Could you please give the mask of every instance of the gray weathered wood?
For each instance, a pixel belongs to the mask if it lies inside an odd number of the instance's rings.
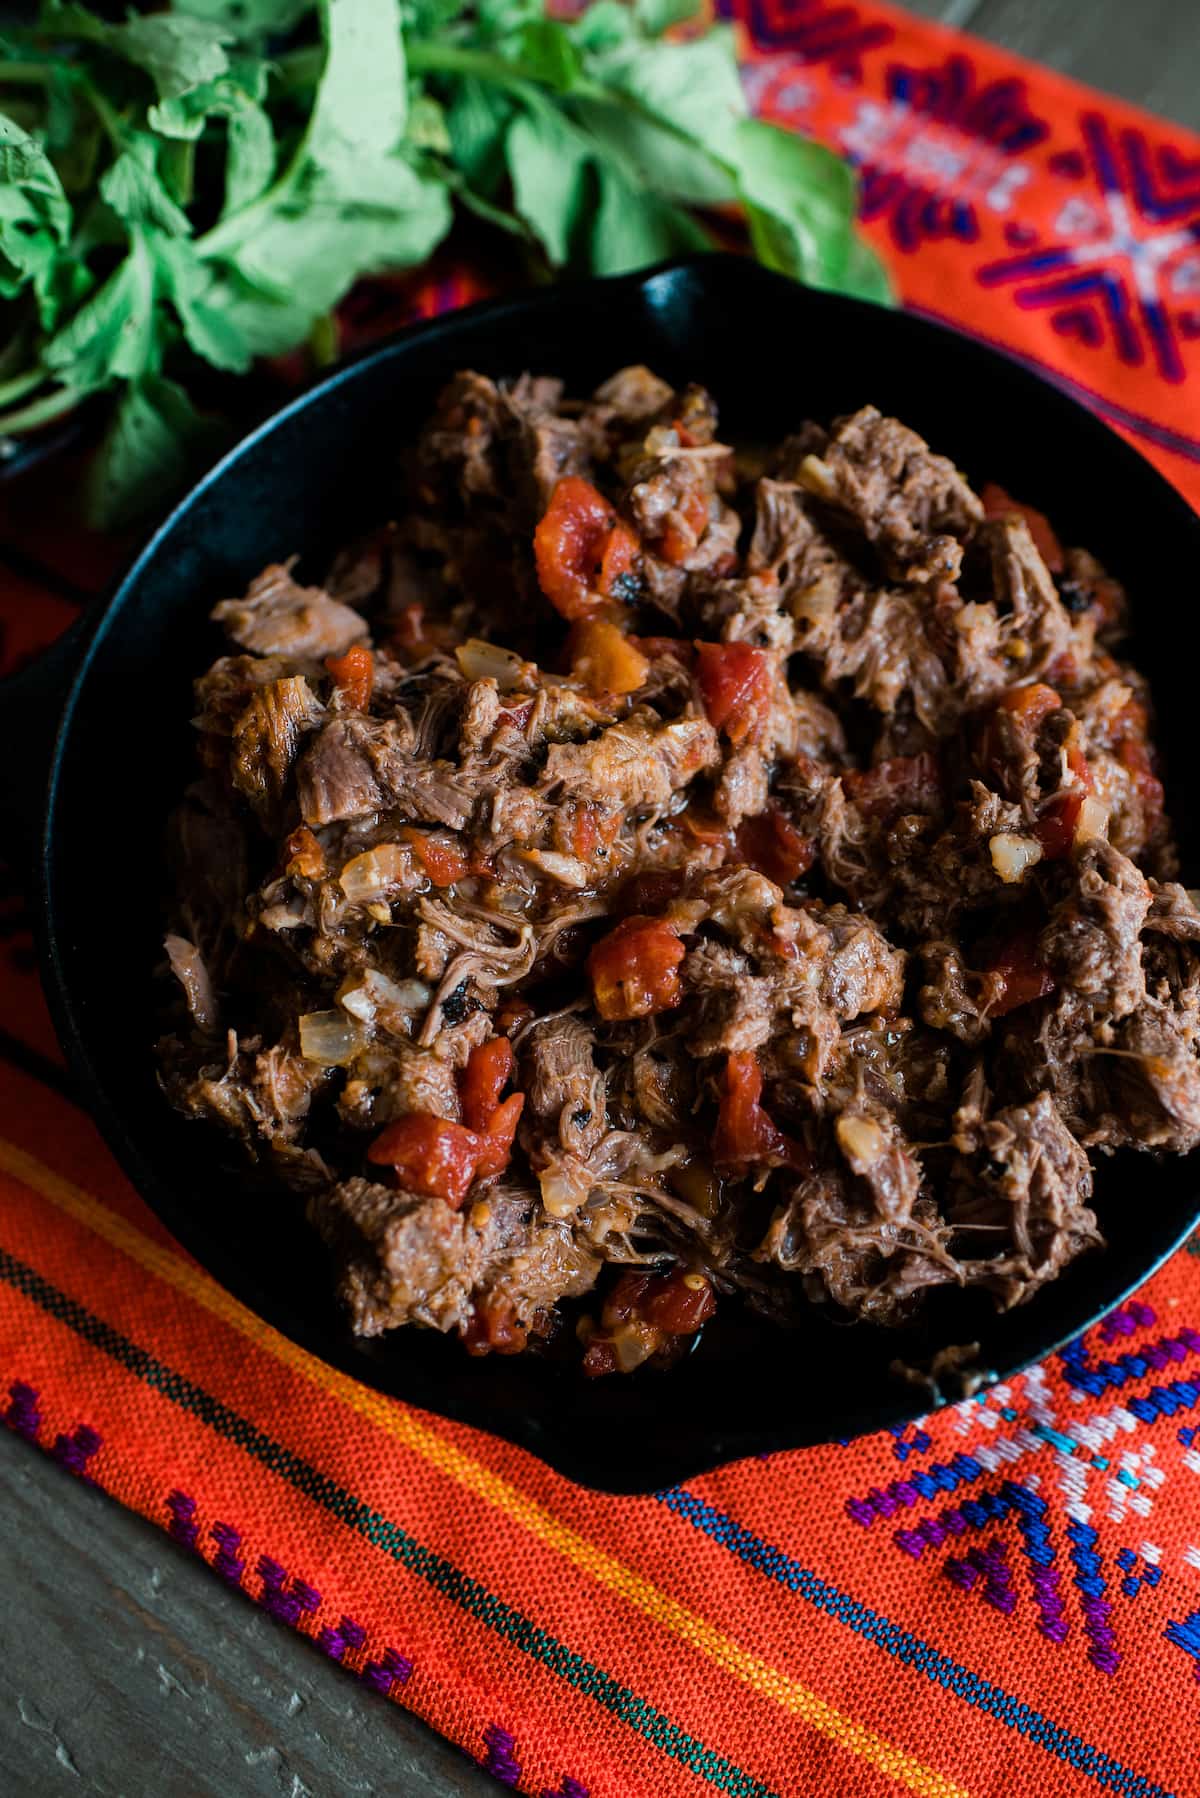
[[[1193,0],[1098,0],[907,0],[910,10],[963,28],[1176,121],[1200,130],[1200,14]]]
[[[497,1784],[412,1716],[361,1687],[296,1635],[232,1593],[162,1533],[45,1460],[38,1451],[0,1428],[0,1792],[11,1798],[298,1798],[485,1798]]]

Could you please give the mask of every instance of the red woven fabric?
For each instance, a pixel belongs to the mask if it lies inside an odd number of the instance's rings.
[[[890,1794],[905,1789],[932,1798],[1112,1792],[1136,1798],[1200,1792],[1200,1448],[1200,1264],[1185,1251],[1130,1305],[1041,1369],[899,1434],[733,1466],[653,1499],[609,1499],[573,1487],[522,1452],[376,1396],[304,1355],[244,1312],[182,1255],[129,1189],[68,1094],[39,996],[15,897],[1,911],[0,1027],[0,1405],[9,1426],[144,1515],[357,1677],[410,1706],[521,1792],[564,1798]],[[863,164],[865,214],[907,300],[1014,349],[1091,401],[1193,497],[1200,495],[1200,440],[1193,434],[1200,330],[1200,141],[991,49],[881,8],[815,0],[757,0],[747,9],[746,80],[760,110],[815,131]],[[53,632],[117,550],[60,535],[53,502],[62,470],[9,496],[2,605],[12,653]]]

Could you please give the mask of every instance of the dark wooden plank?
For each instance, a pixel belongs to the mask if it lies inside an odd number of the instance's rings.
[[[0,1792],[40,1798],[140,1798],[397,1798],[492,1798],[497,1784],[410,1714],[366,1690],[296,1635],[235,1595],[162,1533],[48,1462],[37,1451],[0,1428],[0,1565],[4,1570],[0,1625]]]

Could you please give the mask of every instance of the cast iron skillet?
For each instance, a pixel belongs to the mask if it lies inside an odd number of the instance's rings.
[[[895,1356],[917,1361],[943,1343],[978,1340],[982,1366],[1003,1377],[1080,1331],[1133,1288],[1182,1240],[1200,1213],[1193,1163],[1120,1158],[1101,1169],[1098,1203],[1110,1247],[1080,1261],[1030,1305],[998,1318],[988,1304],[951,1294],[914,1338],[833,1324],[815,1313],[790,1332],[736,1319],[707,1333],[698,1351],[669,1373],[593,1382],[529,1356],[470,1361],[453,1342],[409,1329],[370,1343],[354,1342],[342,1324],[321,1251],[289,1201],[253,1197],[222,1139],[170,1112],[155,1086],[153,965],[159,959],[162,821],[191,772],[190,680],[219,649],[206,615],[214,599],[240,591],[263,563],[299,551],[311,572],[343,541],[394,509],[396,450],[417,429],[442,382],[462,366],[501,376],[529,369],[560,374],[581,392],[626,362],[645,361],[672,380],[700,379],[717,394],[726,434],[776,439],[806,416],[825,419],[871,401],[914,426],[979,482],[989,477],[1050,512],[1068,540],[1089,545],[1131,586],[1137,628],[1131,654],[1155,684],[1172,814],[1187,829],[1194,767],[1196,614],[1179,600],[1200,564],[1200,522],[1149,465],[1078,405],[996,352],[916,318],[805,290],[739,259],[708,256],[634,276],[536,292],[425,323],[340,371],[267,422],[206,477],[158,532],[94,623],[61,712],[38,829],[43,966],[56,1021],[87,1103],[134,1185],[185,1247],[248,1307],[307,1349],[381,1390],[508,1437],[575,1479],[613,1490],[650,1491],[736,1457],[870,1431],[927,1410],[929,1395],[888,1372]],[[1,768],[26,780],[35,711],[45,718],[50,667],[6,694]],[[1198,868],[1194,844],[1184,841],[1185,868]]]

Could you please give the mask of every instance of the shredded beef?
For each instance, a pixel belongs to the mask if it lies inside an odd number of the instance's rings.
[[[803,421],[775,452],[743,457],[721,438],[713,396],[635,365],[578,400],[554,377],[456,375],[413,448],[392,521],[346,547],[318,587],[275,564],[211,613],[231,644],[195,682],[199,775],[172,819],[160,1080],[176,1108],[233,1136],[272,1182],[295,1189],[330,1250],[352,1329],[370,1336],[408,1323],[458,1335],[469,1353],[579,1353],[590,1376],[673,1360],[718,1307],[742,1300],[776,1320],[814,1303],[840,1316],[900,1325],[943,1287],[977,1287],[1003,1307],[1021,1302],[1099,1242],[1088,1153],[1200,1146],[1200,910],[1176,872],[1145,680],[1117,657],[1126,595],[1097,561],[995,488],[980,498],[951,462],[870,405],[826,429]]]

